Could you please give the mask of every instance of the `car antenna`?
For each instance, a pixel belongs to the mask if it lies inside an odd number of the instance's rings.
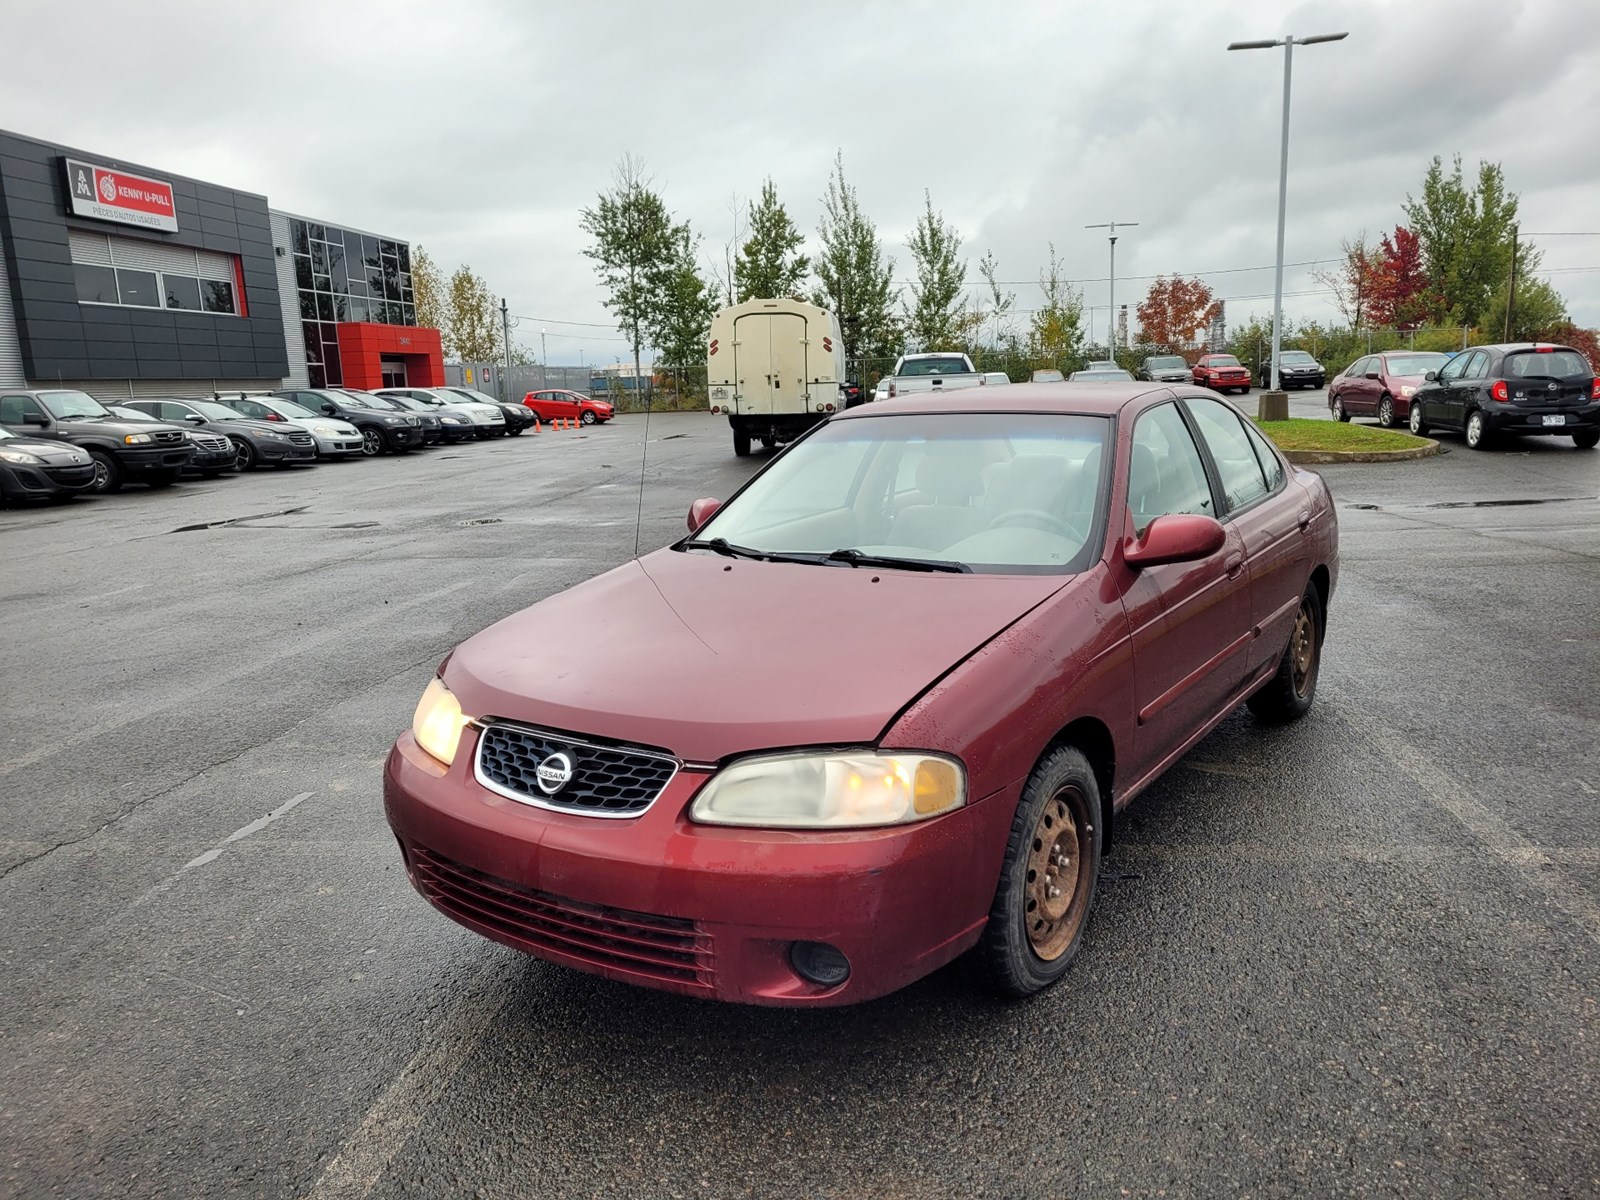
[[[646,388],[646,417],[642,442],[639,492],[636,519],[634,557],[638,558],[642,523],[642,508],[645,486],[645,472],[648,450],[648,429],[653,401],[653,388]],[[634,377],[636,392],[640,381],[640,377],[637,369]]]

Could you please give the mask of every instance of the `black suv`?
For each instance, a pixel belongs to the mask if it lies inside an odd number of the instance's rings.
[[[1458,353],[1436,371],[1430,371],[1410,401],[1410,430],[1419,436],[1434,428],[1462,430],[1469,448],[1484,449],[1495,434],[1571,436],[1578,449],[1591,449],[1600,443],[1600,387],[1591,364],[1580,350],[1553,344],[1519,343],[1472,347]]]
[[[113,493],[131,480],[157,487],[171,486],[191,461],[193,450],[186,431],[176,426],[132,421],[117,417],[86,392],[68,389],[0,390],[0,426],[20,435],[69,443],[87,452],[95,464],[92,492]]]
[[[1320,389],[1325,386],[1327,375],[1325,367],[1308,352],[1301,350],[1279,350],[1279,385],[1282,390],[1305,387]],[[1270,388],[1271,372],[1271,361],[1269,355],[1259,368],[1261,388]]]
[[[363,454],[374,456],[389,452],[400,453],[420,448],[425,440],[421,419],[413,414],[403,414],[355,394],[335,389],[316,389],[280,390],[271,395],[290,400],[312,411],[334,417],[355,426],[363,437]]]

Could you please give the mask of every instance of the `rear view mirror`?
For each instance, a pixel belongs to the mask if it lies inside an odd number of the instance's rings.
[[[22,417],[22,424],[26,426],[30,425],[42,427],[48,427],[49,422],[47,418],[44,414],[37,412],[25,412]]]
[[[1438,378],[1438,373],[1435,371],[1429,371],[1425,374],[1424,378],[1426,382],[1435,382]]]
[[[1380,380],[1380,373],[1374,370],[1374,371],[1367,371],[1365,377],[1370,380]]]
[[[720,500],[713,498],[702,498],[694,501],[691,505],[687,519],[687,527],[691,533],[696,531],[704,525],[716,512],[720,507]]]
[[[1197,514],[1169,514],[1155,518],[1147,528],[1142,538],[1134,539],[1125,544],[1123,557],[1127,564],[1136,568],[1169,563],[1196,561],[1209,557],[1221,549],[1227,538],[1221,524],[1213,518]]]

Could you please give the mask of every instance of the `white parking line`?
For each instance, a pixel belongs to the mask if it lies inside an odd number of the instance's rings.
[[[311,791],[298,794],[264,816],[250,823],[231,834],[218,845],[186,863],[177,874],[181,874],[192,868],[204,865],[216,859],[228,845],[252,835],[281,817],[315,794]]]

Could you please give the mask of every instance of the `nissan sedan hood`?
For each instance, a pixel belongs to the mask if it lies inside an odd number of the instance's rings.
[[[468,716],[504,718],[561,731],[667,749],[689,762],[714,762],[735,754],[772,748],[873,742],[918,693],[1061,587],[1070,576],[941,574],[832,566],[734,561],[710,554],[664,550],[636,560],[503,620],[464,643],[450,658],[443,676]]]

